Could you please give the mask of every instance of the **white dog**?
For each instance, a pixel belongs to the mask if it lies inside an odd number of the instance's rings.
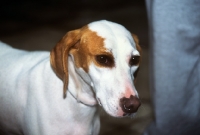
[[[15,49],[1,42],[0,43],[0,133],[6,135],[98,135],[100,126],[99,117],[97,110],[97,104],[101,105],[109,115],[116,117],[133,116],[140,105],[137,92],[134,85],[134,80],[139,67],[140,57],[140,49],[137,37],[133,35],[122,26],[115,23],[103,20],[91,23],[79,29],[69,32],[62,38],[51,52],[31,52]]]

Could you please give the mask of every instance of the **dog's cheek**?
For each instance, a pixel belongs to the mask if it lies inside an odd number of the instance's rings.
[[[89,67],[89,72],[88,72],[91,79],[91,85],[94,89],[97,95],[98,92],[101,96],[100,92],[101,93],[104,93],[102,92],[106,91],[106,87],[108,83],[109,85],[108,79],[105,79],[105,74],[104,76],[105,69],[103,68],[95,67],[97,66],[93,63],[91,63],[91,65]]]

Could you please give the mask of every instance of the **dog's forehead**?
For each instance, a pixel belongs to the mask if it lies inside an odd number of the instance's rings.
[[[104,40],[104,46],[107,50],[108,51],[113,52],[117,51],[124,52],[127,54],[127,52],[133,53],[133,55],[138,55],[139,53],[136,49],[136,45],[134,41],[130,32],[123,26],[119,24],[112,22],[107,21],[105,20],[101,20],[103,21],[99,21],[88,24],[88,28],[92,31],[96,32],[98,36],[102,37]]]

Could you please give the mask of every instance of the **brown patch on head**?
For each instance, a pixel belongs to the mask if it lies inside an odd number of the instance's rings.
[[[72,55],[74,59],[75,65],[78,68],[83,68],[84,72],[88,72],[89,68],[89,64],[93,61],[95,62],[95,55],[103,54],[106,52],[106,48],[104,46],[104,40],[102,37],[98,36],[96,32],[89,30],[88,26],[86,26],[80,29],[68,32],[57,44],[52,50],[50,54],[50,59],[51,65],[53,69],[59,78],[61,78],[64,84],[64,88],[63,89],[64,93],[64,97],[66,96],[66,92],[68,85],[68,55]]]
[[[89,66],[91,62],[94,62],[98,67],[98,65],[95,60],[95,56],[98,55],[109,53],[106,50],[105,46],[104,48],[104,38],[101,37],[97,35],[97,33],[87,28],[89,27],[83,27],[81,31],[81,37],[78,43],[70,50],[70,54],[74,57],[75,62],[75,66],[78,68],[83,68],[85,72],[88,72],[89,70]]]

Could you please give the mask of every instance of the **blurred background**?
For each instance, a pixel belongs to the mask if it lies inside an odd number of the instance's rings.
[[[144,0],[80,0],[16,0],[2,0],[0,6],[0,40],[16,48],[28,50],[51,50],[55,45],[67,31],[79,28],[93,21],[104,19],[122,24],[130,31],[138,36],[143,50],[142,53],[142,60],[141,69],[138,76],[136,88],[139,94],[142,104],[134,118],[114,118],[106,114],[103,109],[100,108],[101,120],[101,128],[100,135],[141,135],[145,128],[151,121],[153,119],[149,88],[149,74],[148,51],[149,47],[148,42],[148,26],[146,9]]]

